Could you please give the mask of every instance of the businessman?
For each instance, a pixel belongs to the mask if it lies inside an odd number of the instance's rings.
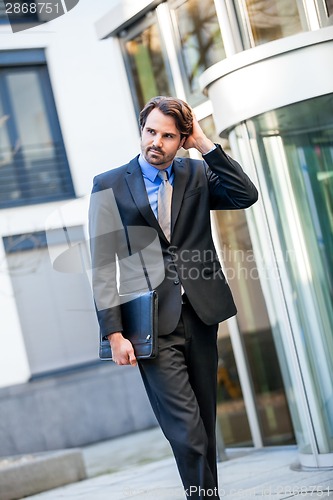
[[[141,153],[127,164],[99,175],[94,180],[93,195],[110,192],[117,207],[118,226],[151,228],[158,237],[163,261],[163,275],[156,289],[158,294],[159,350],[157,358],[137,361],[132,345],[122,334],[122,319],[117,301],[109,298],[117,296],[116,283],[116,265],[107,279],[103,274],[107,267],[101,264],[95,228],[101,224],[101,217],[105,221],[115,220],[104,200],[90,214],[91,248],[93,267],[100,267],[93,278],[94,294],[100,304],[96,308],[102,335],[110,341],[114,362],[119,365],[138,365],[152,408],[161,427],[172,448],[187,498],[197,499],[206,497],[218,498],[215,427],[216,417],[217,355],[217,324],[236,314],[236,307],[221,268],[213,242],[210,219],[210,210],[231,210],[249,208],[257,199],[257,190],[238,163],[229,157],[218,144],[214,144],[203,132],[187,103],[175,98],[159,96],[150,100],[140,113]],[[175,157],[179,148],[199,150],[203,159],[197,160]],[[108,248],[117,248],[114,235]],[[117,234],[113,226],[109,233]],[[108,302],[100,299],[109,296]]]

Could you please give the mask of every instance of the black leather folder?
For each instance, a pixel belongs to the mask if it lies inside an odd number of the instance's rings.
[[[136,358],[141,359],[152,358],[156,357],[158,345],[157,342],[157,316],[158,300],[156,291],[152,290],[146,292],[134,293],[122,296],[122,300],[126,299],[121,306],[121,310],[123,326],[123,336],[129,340],[133,345]],[[104,360],[108,360],[112,359],[112,354],[110,342],[100,336],[99,355],[100,359]]]

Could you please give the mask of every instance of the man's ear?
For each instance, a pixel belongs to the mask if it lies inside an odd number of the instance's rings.
[[[183,146],[186,141],[187,137],[186,136],[182,138],[180,142],[179,148],[178,148],[179,150],[182,146],[183,148]]]

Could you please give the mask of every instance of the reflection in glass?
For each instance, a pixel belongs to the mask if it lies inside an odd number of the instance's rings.
[[[7,123],[10,118],[10,114],[6,113],[4,104],[3,99],[3,92],[0,91],[0,181],[1,177],[6,179],[8,184],[5,188],[7,191],[7,186],[11,185],[14,193],[17,192],[17,185],[16,180],[15,173],[11,167],[13,159],[13,151],[11,145]],[[0,184],[0,201],[1,199],[1,186]],[[1,79],[0,81],[0,90],[1,88]]]
[[[303,9],[301,3],[296,0],[235,0],[240,19],[246,19],[249,25],[251,32],[251,36],[254,45],[258,45],[282,38],[307,30],[305,23],[303,12],[298,9]]]
[[[193,106],[204,100],[204,97],[200,90],[198,78],[209,67],[221,60],[225,58],[225,53],[219,25],[213,0],[189,0],[175,9],[176,24],[179,34],[181,55],[186,74],[186,80],[189,88],[188,95],[189,102]]]
[[[248,125],[254,155],[259,155],[270,196],[286,268],[292,289],[292,302],[287,303],[287,308],[296,313],[296,324],[293,332],[303,375],[309,408],[316,435],[316,443],[319,453],[332,453],[333,446],[333,274],[333,120],[331,111],[333,107],[333,94],[291,105],[255,118]],[[301,438],[301,452],[306,453],[313,453],[307,441]],[[297,394],[293,403],[297,405]]]
[[[162,49],[161,41],[158,29],[157,24],[152,24],[136,36],[125,43],[125,48],[129,62],[131,75],[133,79],[139,107],[141,110],[147,101],[151,98],[157,95],[172,95],[173,91],[168,76]]]
[[[35,146],[41,144],[48,144],[52,142],[50,127],[47,120],[47,116],[44,111],[44,104],[41,95],[41,91],[39,83],[38,74],[32,70],[27,70],[23,72],[17,71],[8,73],[7,80],[9,86],[14,113],[16,118],[18,133],[21,140],[22,144],[29,146]]]
[[[244,211],[217,211],[215,215],[222,245],[222,256],[224,264],[225,273],[230,285],[238,308],[237,323],[242,336],[251,374],[263,441],[264,445],[287,444],[294,442],[293,432],[280,369],[277,357],[270,324],[263,295]]]
[[[218,375],[217,398],[217,422],[220,427],[223,438],[224,444],[228,447],[253,446],[253,443],[244,400],[232,346],[227,321],[219,325],[218,340]]]

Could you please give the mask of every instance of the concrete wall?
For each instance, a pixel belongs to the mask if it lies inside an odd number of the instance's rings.
[[[100,362],[100,364],[70,373],[37,380],[29,383],[0,389],[0,456],[4,456],[77,447],[155,426],[157,423],[149,404],[138,369],[131,367],[119,367],[109,362]]]

